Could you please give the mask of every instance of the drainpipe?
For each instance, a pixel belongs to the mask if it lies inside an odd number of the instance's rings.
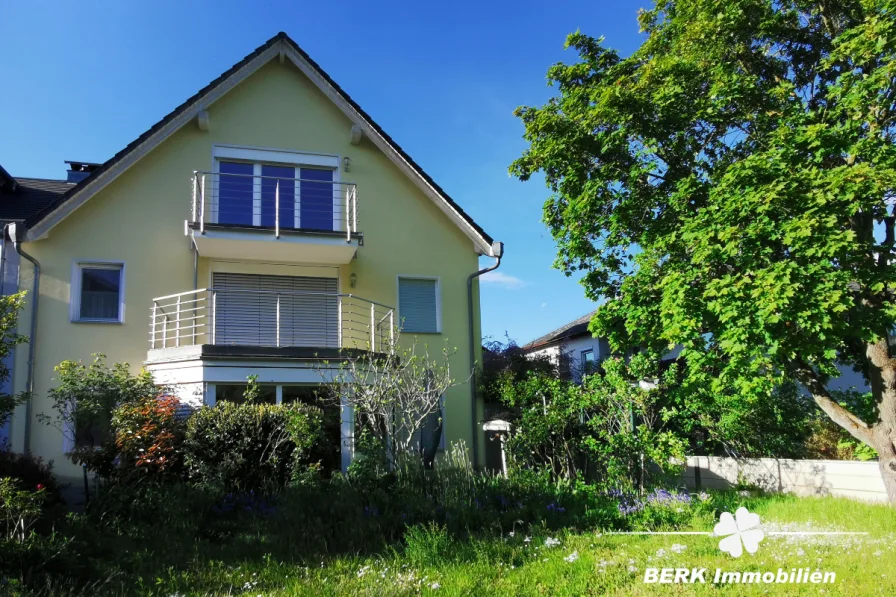
[[[469,330],[469,351],[471,378],[470,377],[472,417],[472,460],[474,468],[478,468],[478,439],[477,400],[475,365],[476,365],[475,354],[476,341],[474,329],[473,288],[473,280],[478,277],[488,272],[496,270],[500,265],[504,250],[504,243],[495,241],[492,246],[492,254],[496,260],[493,265],[473,273],[467,278]]]
[[[36,259],[23,250],[21,246],[25,232],[24,226],[20,223],[7,224],[6,229],[17,253],[34,265],[34,276],[32,292],[33,307],[31,315],[26,389],[28,396],[26,403],[26,412],[24,432],[24,453],[28,456],[31,452],[31,426],[34,377],[34,361],[38,315],[40,271],[40,264]]]

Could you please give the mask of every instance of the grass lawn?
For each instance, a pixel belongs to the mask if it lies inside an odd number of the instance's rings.
[[[457,541],[438,531],[422,528],[407,539],[407,546],[371,557],[342,556],[314,562],[280,562],[271,557],[248,557],[228,562],[209,560],[199,553],[184,567],[168,569],[154,578],[140,579],[132,588],[139,593],[165,595],[551,595],[760,594],[896,595],[896,509],[833,498],[739,497],[735,501],[760,515],[764,531],[865,531],[868,536],[767,535],[756,552],[736,559],[718,550],[718,538],[698,535],[632,536],[570,530],[549,534],[526,528],[506,529],[489,537]],[[803,568],[837,573],[835,584],[800,584],[712,585],[716,567],[729,571],[776,571]],[[644,584],[644,572],[647,567],[708,568],[706,585]],[[683,530],[711,531],[716,521],[711,515],[699,515]],[[545,544],[549,537],[560,543],[552,546]]]

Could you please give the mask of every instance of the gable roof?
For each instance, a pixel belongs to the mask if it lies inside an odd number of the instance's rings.
[[[13,183],[0,186],[0,221],[19,221],[28,220],[43,209],[57,201],[75,185],[64,180],[55,180],[19,177],[14,179],[6,175]],[[0,166],[0,177],[6,172]]]
[[[382,151],[473,240],[475,246],[485,255],[494,256],[496,251],[494,240],[351,98],[327,73],[284,32],[280,32],[262,45],[179,106],[69,190],[26,220],[29,241],[45,236],[51,228],[174,132],[189,122],[199,113],[273,58],[289,59],[355,124],[361,127],[364,134]]]
[[[522,347],[524,350],[529,351],[564,340],[584,335],[591,335],[588,326],[592,318],[597,311],[595,310],[572,321],[528,343]]]

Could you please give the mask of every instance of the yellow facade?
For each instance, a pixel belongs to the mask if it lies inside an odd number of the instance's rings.
[[[446,397],[445,431],[448,442],[463,440],[470,445],[472,430],[470,388],[467,277],[478,269],[478,256],[471,239],[384,154],[366,137],[357,145],[351,144],[351,120],[290,61],[271,60],[208,107],[209,127],[205,132],[193,121],[183,126],[49,231],[45,238],[24,243],[23,248],[41,263],[39,316],[35,344],[33,415],[48,413],[47,391],[54,385],[54,367],[64,359],[89,360],[92,353],[105,353],[110,362],[128,362],[136,372],[143,366],[149,346],[150,307],[153,298],[194,289],[194,257],[183,223],[189,216],[193,170],[213,170],[212,146],[223,145],[337,155],[351,158],[350,172],[342,173],[342,180],[356,182],[363,244],[350,264],[329,267],[338,267],[339,290],[397,307],[397,276],[438,276],[440,289],[442,333],[420,335],[420,339],[438,352],[446,340],[457,350],[451,364],[459,383]],[[124,323],[73,323],[70,319],[70,291],[75,261],[124,261]],[[211,271],[289,274],[298,271],[312,271],[318,264],[216,261],[199,257],[197,287],[211,287]],[[63,454],[63,439],[59,431],[32,420],[31,451],[54,462],[57,475],[72,478],[81,473]],[[17,390],[23,390],[27,373],[27,345],[18,350],[13,378]],[[21,407],[13,421],[11,437],[13,449],[23,450],[24,412]],[[20,288],[31,289],[32,273],[30,264],[22,260]],[[478,285],[474,284],[475,338],[479,338]],[[31,300],[20,317],[20,330],[26,330],[31,314]],[[350,275],[355,274],[356,287],[349,289]]]

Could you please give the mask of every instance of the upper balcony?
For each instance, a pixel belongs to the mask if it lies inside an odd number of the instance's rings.
[[[358,229],[357,187],[352,183],[335,181],[332,170],[298,168],[287,166],[260,166],[247,163],[221,163],[221,172],[195,172],[192,183],[191,217],[185,222],[185,233],[192,236],[200,256],[211,258],[335,264],[350,263],[363,239]]]

